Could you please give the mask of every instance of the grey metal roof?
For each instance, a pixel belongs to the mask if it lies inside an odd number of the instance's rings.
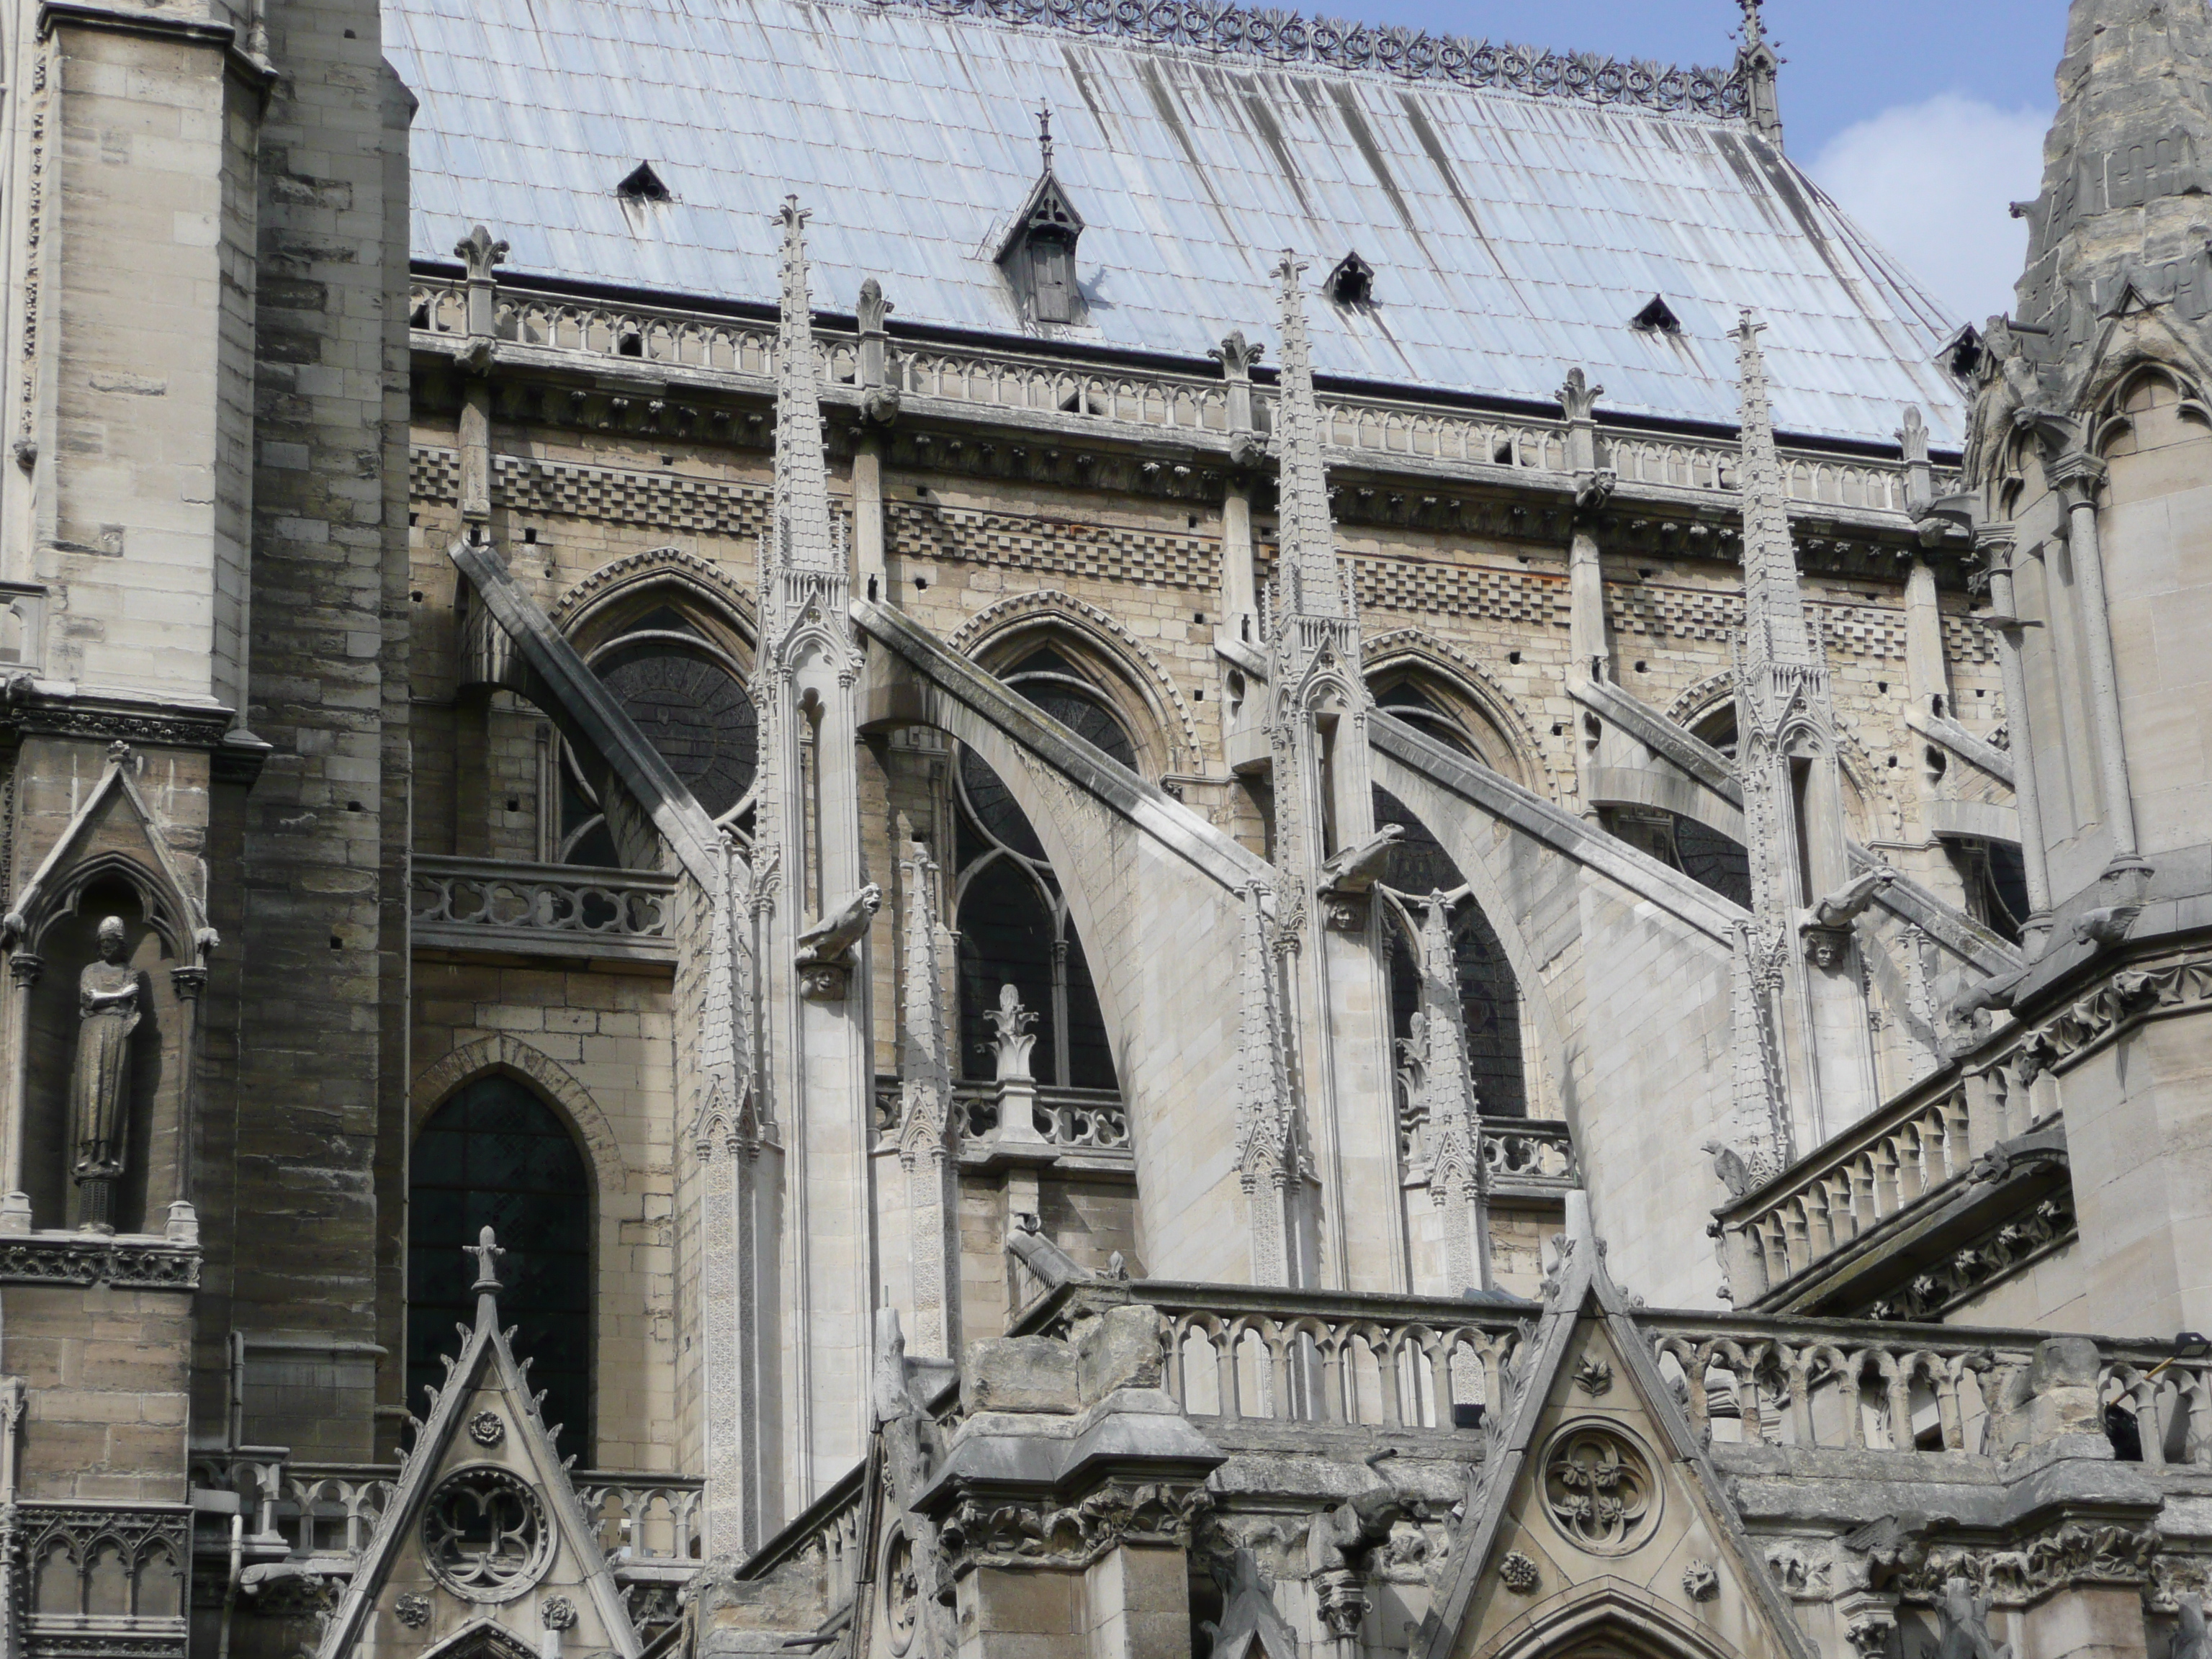
[[[787,190],[810,207],[815,303],[849,310],[863,277],[878,276],[902,319],[1017,335],[1025,331],[993,256],[1038,176],[1037,105],[1054,108],[1056,174],[1087,222],[1077,259],[1090,322],[1066,337],[1197,357],[1231,327],[1273,341],[1270,266],[1286,246],[1310,262],[1310,284],[1354,249],[1376,270],[1371,312],[1314,301],[1311,346],[1321,374],[1545,401],[1577,363],[1607,388],[1600,409],[1734,425],[1738,411],[1730,329],[1741,305],[1764,314],[1778,426],[1790,433],[1889,443],[1906,402],[1920,404],[1938,446],[1960,441],[1960,404],[1933,359],[1951,326],[1935,302],[1791,165],[1729,118],[1262,58],[858,0],[386,0],[386,52],[422,104],[413,128],[413,252],[438,260],[478,221],[513,243],[507,270],[771,303],[778,292],[774,206]],[[644,160],[677,198],[666,204],[623,204],[613,186]],[[1685,325],[1678,339],[1628,325],[1656,294]]]

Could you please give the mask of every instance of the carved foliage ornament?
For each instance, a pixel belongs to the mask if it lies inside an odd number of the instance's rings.
[[[1541,1583],[1540,1572],[1535,1562],[1523,1553],[1514,1551],[1508,1553],[1499,1561],[1499,1579],[1508,1589],[1522,1595],[1533,1594]]]
[[[1656,1526],[1662,1504],[1649,1459],[1624,1436],[1601,1425],[1583,1424],[1568,1425],[1554,1437],[1543,1465],[1543,1499],[1547,1513],[1563,1534],[1587,1553],[1620,1555],[1644,1543]]]
[[[393,1613],[402,1625],[411,1630],[419,1630],[428,1624],[431,1616],[431,1605],[427,1596],[416,1592],[404,1592],[394,1599]]]

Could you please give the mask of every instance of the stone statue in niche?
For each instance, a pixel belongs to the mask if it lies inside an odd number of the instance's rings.
[[[85,1231],[112,1232],[116,1187],[124,1173],[127,1135],[131,1038],[141,1018],[139,975],[126,962],[126,928],[121,917],[108,916],[98,925],[98,957],[82,971],[79,991],[80,1029],[70,1092],[70,1137],[73,1177],[80,1191],[80,1226]]]

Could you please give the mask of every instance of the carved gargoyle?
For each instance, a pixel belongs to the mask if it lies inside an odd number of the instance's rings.
[[[1830,929],[1846,929],[1870,908],[1878,895],[1899,878],[1896,871],[1884,867],[1864,872],[1842,888],[1817,901],[1808,914],[1810,925]]]
[[[881,886],[871,882],[798,936],[796,965],[800,968],[842,965],[849,951],[866,932],[882,903]]]
[[[1747,1161],[1739,1152],[1717,1140],[1705,1142],[1701,1149],[1713,1158],[1715,1172],[1729,1192],[1731,1201],[1739,1200],[1763,1185],[1780,1171],[1780,1161],[1769,1148],[1758,1148]]]
[[[1069,1284],[1096,1282],[1097,1275],[1075,1261],[1042,1231],[1039,1218],[1032,1213],[1018,1216],[1015,1227],[1006,1236],[1005,1249],[1022,1262],[1048,1291]]]
[[[1940,1634],[1934,1659],[2010,1659],[2011,1649],[1995,1641],[1989,1632],[1986,1620],[1991,1605],[1988,1597],[1976,1595],[1970,1580],[1956,1577],[1948,1579],[1936,1608]]]
[[[1365,1571],[1371,1551],[1389,1540],[1394,1525],[1407,1515],[1406,1506],[1395,1491],[1386,1484],[1378,1484],[1313,1518],[1308,1532],[1309,1570],[1314,1573],[1333,1571]]]
[[[1365,894],[1382,875],[1389,854],[1404,836],[1404,826],[1388,823],[1360,843],[1340,849],[1322,865],[1319,884],[1323,891],[1344,894]]]

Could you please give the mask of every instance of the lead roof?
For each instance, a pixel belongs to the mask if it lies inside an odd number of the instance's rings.
[[[1048,331],[1068,341],[1198,359],[1232,327],[1274,344],[1271,269],[1288,246],[1310,267],[1312,357],[1323,377],[1547,403],[1575,364],[1607,388],[1600,410],[1733,428],[1738,416],[1731,328],[1742,306],[1762,315],[1778,427],[1793,434],[1891,445],[1905,404],[1919,404],[1939,447],[1959,442],[1960,396],[1935,361],[1953,322],[1793,164],[1735,118],[1265,58],[981,15],[964,0],[386,0],[386,52],[421,105],[411,131],[413,256],[437,262],[479,221],[513,244],[504,275],[586,281],[707,299],[773,304],[778,293],[775,206],[787,191],[808,207],[815,303],[847,311],[866,276],[878,277],[902,322],[1034,337],[994,258],[1039,177],[1038,106],[1054,111],[1056,176],[1086,221],[1076,258],[1087,323]],[[1372,303],[1339,307],[1319,293],[1325,274],[1355,247],[1375,269]],[[670,202],[621,201],[615,188],[642,162],[668,185]],[[1656,295],[1682,323],[1679,335],[1632,326]]]

